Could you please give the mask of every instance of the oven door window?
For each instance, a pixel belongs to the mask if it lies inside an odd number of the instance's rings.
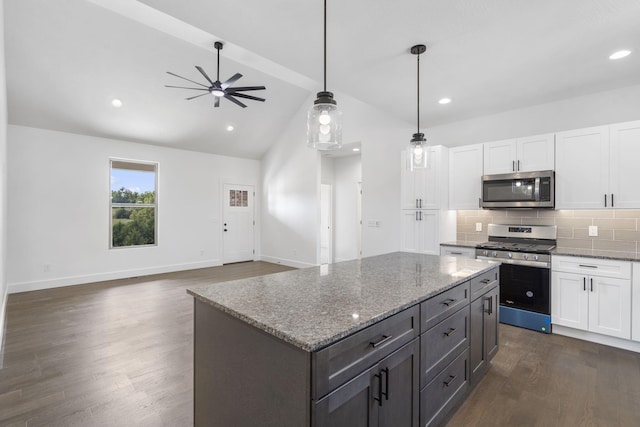
[[[502,264],[500,267],[500,302],[502,305],[545,314],[550,314],[550,269],[508,264]]]
[[[535,178],[514,180],[512,179],[505,180],[487,181],[483,182],[483,200],[486,202],[506,202],[529,201],[536,201],[535,186]]]

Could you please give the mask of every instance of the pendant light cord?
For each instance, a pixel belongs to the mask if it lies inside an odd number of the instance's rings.
[[[327,0],[324,0],[324,90],[326,93],[326,89],[327,85],[326,83],[327,65]]]
[[[418,54],[417,57],[417,133],[421,132],[420,131],[420,54]]]

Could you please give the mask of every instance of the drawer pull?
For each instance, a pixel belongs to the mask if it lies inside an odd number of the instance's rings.
[[[441,303],[445,305],[448,307],[452,305],[452,304],[457,300],[453,299],[450,298],[446,300]]]
[[[382,338],[375,342],[370,342],[369,344],[374,348],[375,348],[380,346],[391,339],[392,337],[391,335],[387,336],[388,335],[383,335]]]
[[[450,375],[448,379],[449,380],[447,380],[443,382],[446,387],[448,387],[456,380],[457,376],[454,376]]]
[[[596,265],[591,265],[579,264],[579,267],[592,268],[596,268],[597,270],[598,266]]]
[[[457,330],[456,328],[451,328],[446,332],[444,332],[444,335],[448,337],[449,337],[454,334]]]
[[[489,284],[491,281],[491,279],[487,279],[489,278],[482,280],[480,282],[485,284]]]
[[[463,253],[462,252],[450,251],[450,254],[457,255],[463,255]]]

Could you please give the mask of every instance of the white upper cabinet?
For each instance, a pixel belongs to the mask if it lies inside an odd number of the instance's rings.
[[[554,146],[554,134],[546,134],[522,138],[512,139],[494,142],[484,143],[484,175],[545,170],[554,170],[554,155],[555,151]]]
[[[604,126],[561,132],[556,134],[556,166],[555,171],[556,209],[600,209],[605,207],[605,196],[608,192],[609,166],[609,126]],[[607,206],[611,203],[609,199]]]
[[[449,209],[474,210],[480,209],[481,185],[481,178],[483,174],[483,144],[476,144],[472,145],[451,148],[449,151]]]
[[[556,209],[564,209],[640,208],[640,169],[637,164],[640,157],[640,121],[629,122],[558,133],[556,137]]]
[[[609,190],[612,198],[610,207],[619,208],[640,208],[640,121],[615,124],[610,126],[610,182]]]
[[[441,146],[430,146],[427,150],[427,169],[416,169],[412,171],[407,168],[408,163],[406,150],[401,153],[401,197],[402,209],[446,209],[448,204],[448,148]]]

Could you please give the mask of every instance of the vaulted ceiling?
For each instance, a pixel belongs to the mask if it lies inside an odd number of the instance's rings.
[[[5,34],[9,123],[249,158],[260,158],[294,116],[322,86],[322,0],[54,0],[5,0]],[[636,0],[402,0],[328,0],[328,90],[340,91],[376,107],[412,126],[415,121],[415,57],[408,52],[411,45],[422,43],[428,47],[421,60],[421,122],[427,127],[508,110],[640,83],[640,2]],[[163,87],[186,83],[165,73],[170,71],[197,81],[204,80],[193,66],[200,65],[211,75],[215,75],[215,40],[226,42],[221,54],[221,81],[240,71],[239,86],[265,85],[268,89],[254,94],[267,98],[266,103],[248,101],[245,110],[223,99],[219,109],[208,96],[186,101],[191,92]],[[618,62],[607,59],[612,52],[624,48],[634,53]],[[121,98],[124,106],[115,109],[110,101]],[[454,101],[442,106],[436,101],[446,96]]]

